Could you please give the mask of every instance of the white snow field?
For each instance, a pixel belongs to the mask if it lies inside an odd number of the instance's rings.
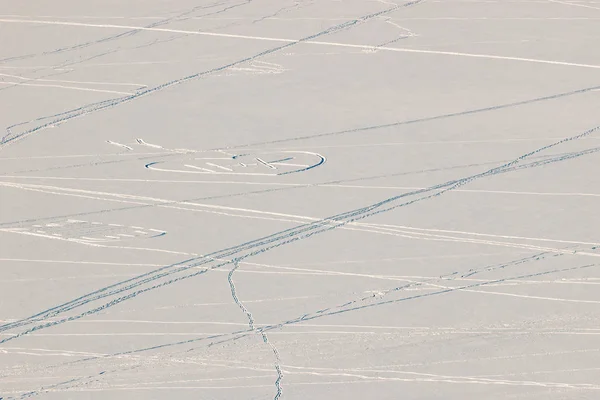
[[[600,0],[29,0],[0,0],[0,399],[219,399],[327,400],[600,399]]]

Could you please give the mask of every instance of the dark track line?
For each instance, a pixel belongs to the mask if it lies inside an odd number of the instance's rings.
[[[352,222],[438,196],[480,178],[491,176],[510,170],[514,171],[521,161],[538,153],[567,142],[585,137],[600,129],[599,126],[578,135],[564,139],[525,154],[510,162],[495,168],[457,180],[450,181],[427,188],[392,197],[371,205],[344,213],[319,221],[302,225],[197,258],[159,268],[155,270],[106,287],[78,298],[74,300],[46,310],[25,319],[0,326],[0,332],[46,320],[68,311],[109,296],[115,295],[178,273],[201,266],[207,266],[202,270],[191,274],[173,277],[168,280],[130,293],[112,300],[103,305],[73,316],[35,326],[12,336],[0,340],[1,344],[35,331],[85,317],[111,307],[145,292],[152,290],[203,274],[213,269],[237,262],[287,244],[338,228]],[[562,156],[547,160],[544,165],[553,162],[558,162],[573,158],[575,155]],[[418,194],[425,196],[397,204],[393,202]],[[574,153],[580,156],[591,153],[588,151]],[[230,260],[228,258],[235,255],[237,256]]]

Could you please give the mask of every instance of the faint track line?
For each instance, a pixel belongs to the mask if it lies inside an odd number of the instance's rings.
[[[115,298],[105,304],[57,321],[43,323],[23,331],[0,341],[1,344],[38,330],[76,320],[98,312],[149,291],[200,275],[214,269],[219,268],[297,241],[338,228],[365,218],[436,197],[478,179],[495,175],[514,168],[522,161],[538,153],[564,143],[588,136],[600,129],[599,126],[579,134],[529,152],[504,165],[473,175],[439,184],[426,189],[392,197],[370,205],[315,222],[306,224],[236,246],[206,255],[163,267],[124,281],[108,286],[19,321],[0,326],[0,332],[42,321],[106,297],[129,291],[126,295]],[[204,268],[199,271],[185,275],[175,275],[197,267]],[[397,202],[407,197],[420,194],[424,196],[408,201]],[[572,157],[561,156],[551,162],[563,161]],[[146,284],[153,286],[135,289]],[[233,260],[227,261],[228,257],[235,255]],[[168,280],[152,284],[163,278]]]
[[[9,126],[8,133],[0,141],[0,149],[5,146],[23,138],[29,135],[85,115],[114,107],[160,91],[169,87],[200,78],[265,56],[300,43],[310,42],[319,37],[336,32],[377,17],[393,12],[402,8],[418,4],[422,0],[402,4],[380,11],[362,16],[350,21],[336,25],[312,35],[297,40],[285,41],[283,45],[268,49],[256,54],[207,70],[163,83],[157,86],[138,91],[134,94],[118,98],[104,102],[94,103],[73,109],[59,114],[61,117],[16,134],[12,134]],[[85,26],[87,24],[45,21],[35,21],[39,24]],[[121,29],[128,29],[135,33],[140,30],[161,29],[159,28],[129,27],[121,26]],[[23,23],[24,20],[0,19],[0,22],[11,23]],[[176,33],[188,33],[186,31],[167,30]],[[211,34],[208,36],[218,36],[222,34]],[[272,41],[282,41],[276,39]]]

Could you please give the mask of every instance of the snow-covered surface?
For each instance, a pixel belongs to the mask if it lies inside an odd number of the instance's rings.
[[[265,0],[0,1],[0,399],[62,399],[600,399],[600,0],[269,1]]]

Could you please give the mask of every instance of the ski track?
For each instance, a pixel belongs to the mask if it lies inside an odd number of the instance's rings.
[[[177,277],[165,282],[143,289],[137,291],[116,299],[102,306],[83,313],[77,316],[65,318],[61,320],[37,326],[10,337],[2,340],[1,343],[9,341],[28,333],[34,332],[40,329],[66,322],[75,320],[99,311],[142,293],[185,279],[205,273],[209,269],[205,269],[198,272],[182,277]],[[580,135],[560,141],[529,153],[503,166],[489,170],[486,172],[437,186],[441,188],[447,188],[440,192],[435,193],[442,193],[455,187],[462,182],[476,179],[480,177],[487,176],[502,170],[502,168],[509,168],[523,159],[540,151],[577,138],[586,136],[594,132],[598,128],[595,128]],[[328,309],[316,311],[315,315],[309,316],[305,315],[295,320],[290,320],[276,326],[268,326],[259,330],[262,334],[269,330],[275,329],[282,326],[308,320],[327,315],[333,315],[338,313],[352,311],[376,305],[391,304],[399,300],[389,300],[385,301],[331,312]],[[39,321],[69,310],[75,306],[82,305],[93,300],[87,299],[80,304],[70,304],[64,305],[57,311],[52,309],[48,310],[55,313],[47,313],[40,319],[41,314],[36,315],[26,320],[11,324],[7,324],[2,327],[2,330],[13,328],[21,325]],[[409,299],[420,298],[424,296],[429,296],[433,294],[443,294],[458,290],[468,290],[472,288],[484,285],[486,283],[475,283],[477,284],[463,286],[458,288],[448,288],[434,292],[402,299],[402,301]],[[278,247],[284,244],[295,241],[295,237],[287,240],[251,253],[233,260],[233,262],[238,262],[250,256],[261,253],[271,248]],[[379,212],[376,207],[371,206],[365,208],[368,212],[375,213]],[[352,222],[357,219],[357,211],[343,215],[351,215],[353,219],[345,223]],[[520,279],[545,274],[541,273],[539,274],[519,276],[513,279]],[[341,225],[337,224],[316,232],[328,231]],[[211,268],[218,268],[232,263],[232,261],[227,261]],[[499,283],[505,281],[505,279],[487,282],[487,284]],[[168,275],[163,273],[153,277],[152,280]],[[339,217],[331,218],[325,221],[338,221]],[[315,232],[310,232],[302,237],[307,237],[312,236]],[[138,285],[134,285],[120,290],[120,291],[130,289]],[[423,197],[420,199],[426,199],[436,195],[436,194]],[[379,203],[385,205],[391,201],[384,201]],[[98,292],[103,292],[112,287],[107,287]],[[395,196],[401,199],[405,195]],[[212,338],[216,338],[221,335],[213,335]],[[394,290],[402,289],[408,286],[404,286]],[[594,265],[586,265],[585,269]],[[164,267],[156,271],[159,271],[169,267]],[[219,344],[224,342],[221,341],[212,344]],[[191,267],[187,266],[180,269],[186,269]],[[278,380],[276,385],[280,385],[280,380]],[[341,307],[346,307],[350,304],[346,304]],[[402,204],[410,204],[414,201]],[[132,281],[137,278],[133,278],[128,281]],[[190,343],[191,341],[178,343]],[[247,333],[241,335],[243,338]],[[198,265],[191,264],[195,267]],[[236,339],[240,337],[239,334]],[[117,286],[117,284],[111,286]]]
[[[2,138],[0,142],[0,149],[7,144],[11,143],[28,135],[49,127],[53,127],[60,123],[85,115],[91,112],[113,107],[137,98],[144,95],[158,91],[171,86],[177,84],[228,68],[260,57],[290,46],[296,43],[292,43],[268,50],[251,57],[202,73],[196,74],[167,83],[154,88],[139,92],[134,95],[128,96],[111,102],[103,103],[97,103],[89,110],[85,106],[70,112],[63,113],[63,117],[28,130],[17,135],[13,135],[10,126],[7,130],[7,135]],[[420,3],[422,0],[417,0],[406,4],[398,5],[383,11],[368,15],[354,21],[350,24],[344,23],[337,26],[308,37],[298,42],[309,40],[337,31],[375,17],[389,13],[398,9]],[[275,396],[275,400],[279,399],[282,393],[281,382],[283,375],[277,361],[276,366],[278,377],[276,381],[277,392]],[[271,347],[274,354],[278,361],[279,357],[277,350],[268,340],[267,336],[263,333],[261,333],[265,342]],[[40,390],[22,395],[28,397],[40,393]],[[226,8],[218,12],[226,11],[229,8]],[[60,383],[58,386],[62,386],[66,383]],[[245,3],[248,3],[253,0],[249,0]],[[100,289],[101,293],[105,289]],[[132,34],[137,33],[134,30]],[[51,387],[57,387],[56,384]]]
[[[43,192],[69,196],[88,198],[112,202],[139,204],[139,206],[130,206],[119,210],[149,207],[162,207],[193,211],[188,208],[172,205],[179,204],[197,206],[234,211],[244,211],[278,217],[285,217],[292,218],[287,222],[297,222],[293,218],[310,219],[305,217],[286,214],[264,212],[253,210],[223,207],[211,205],[194,203],[198,200],[207,200],[221,197],[211,197],[199,199],[191,199],[176,201],[162,199],[94,191],[89,191],[39,185],[18,184],[0,181],[0,186],[20,188],[26,190]],[[504,173],[529,168],[542,166],[548,164],[598,152],[600,148],[592,148],[586,150],[553,156],[543,160],[511,167],[497,173]],[[290,189],[316,186],[351,187],[357,187],[352,185],[339,185],[340,180],[316,184],[287,186],[283,188],[267,189],[241,194],[250,194],[265,193]],[[84,213],[63,215],[64,218],[88,216],[97,213],[103,213],[109,211],[118,211],[116,209]],[[518,194],[521,192],[493,191],[471,191],[467,189],[453,189],[457,191],[470,192]],[[0,227],[14,224],[38,222],[42,219],[36,219],[0,224]],[[414,193],[428,191],[427,187],[419,188],[403,188],[414,192],[406,193],[407,197]],[[523,194],[556,195],[564,195],[562,194],[542,193],[522,192]],[[120,198],[118,200],[98,196],[107,196]],[[221,213],[221,215],[234,216],[231,214]],[[242,216],[246,218],[257,218],[252,216]],[[592,196],[595,194],[579,194]],[[490,163],[494,166],[498,163]],[[150,205],[147,201],[153,201]],[[201,212],[211,212],[205,210]],[[279,220],[286,221],[284,218]],[[61,217],[52,217],[56,219]],[[393,188],[383,187],[389,189]]]
[[[297,228],[293,228],[231,248],[205,255],[201,259],[195,258],[160,268],[125,281],[111,285],[76,299],[71,302],[58,306],[15,323],[0,325],[0,332],[47,319],[102,298],[133,289],[140,286],[187,270],[191,268],[204,267],[200,271],[187,275],[177,276],[152,286],[134,291],[124,296],[114,299],[108,303],[75,316],[68,317],[56,322],[39,325],[4,339],[0,340],[0,344],[13,340],[28,333],[81,318],[87,315],[93,314],[149,291],[206,273],[210,270],[225,266],[299,240],[311,237],[316,234],[323,233],[365,218],[439,196],[474,180],[494,175],[508,168],[512,168],[521,161],[533,155],[566,142],[588,136],[597,131],[600,127],[595,127],[583,133],[537,149],[499,167],[493,168],[485,172],[430,187],[426,190],[413,192],[409,195],[424,194],[424,196],[398,204],[392,204],[405,198],[407,194],[398,195],[359,209],[337,215],[317,222],[301,225]],[[230,260],[221,262],[217,261],[212,265],[204,266],[216,260],[226,259],[247,250],[247,252]],[[589,253],[597,257],[597,253]],[[566,159],[562,156],[559,161]]]
[[[29,135],[57,125],[62,124],[72,119],[82,117],[91,113],[112,108],[117,106],[156,92],[159,92],[167,88],[222,71],[232,67],[252,61],[295,45],[299,43],[308,42],[319,37],[340,31],[371,19],[420,3],[423,0],[417,0],[402,4],[377,12],[363,16],[351,21],[339,24],[315,34],[266,50],[252,56],[248,57],[208,70],[170,81],[154,87],[139,91],[131,95],[99,103],[93,103],[88,106],[84,106],[62,113],[62,117],[32,128],[15,135],[8,134],[0,140],[0,149],[5,146],[23,138]],[[122,35],[134,34],[141,30],[140,28],[134,28]],[[12,20],[0,19],[0,22],[9,22]]]
[[[112,283],[24,317],[0,315],[0,354],[38,361],[15,364],[0,374],[0,381],[17,387],[28,380],[27,390],[0,390],[0,399],[26,399],[51,393],[67,396],[76,394],[167,392],[254,393],[249,390],[274,390],[273,400],[284,400],[284,374],[286,391],[319,386],[405,384],[523,388],[587,395],[600,389],[596,380],[553,378],[557,374],[591,373],[599,368],[550,367],[524,371],[468,374],[428,372],[427,367],[597,353],[600,349],[588,348],[457,358],[379,365],[327,367],[285,364],[271,337],[275,336],[279,347],[305,339],[315,348],[325,341],[365,341],[367,348],[378,341],[420,337],[421,343],[486,338],[542,338],[571,337],[575,340],[596,340],[600,329],[583,327],[527,326],[528,321],[516,326],[409,326],[342,323],[318,323],[322,319],[398,304],[458,294],[474,302],[481,298],[562,307],[578,307],[583,315],[594,315],[600,301],[571,292],[571,288],[595,288],[600,279],[588,276],[600,266],[600,242],[576,237],[532,237],[514,234],[485,233],[451,227],[447,229],[367,222],[363,220],[454,192],[594,199],[599,193],[465,189],[466,185],[478,180],[596,155],[600,146],[545,155],[546,151],[576,141],[595,143],[600,125],[567,138],[539,137],[412,142],[401,139],[390,143],[327,144],[294,149],[287,144],[354,134],[463,117],[578,96],[599,91],[598,85],[550,95],[420,118],[275,139],[249,141],[201,150],[164,147],[156,138],[104,140],[115,153],[9,157],[0,160],[33,160],[82,158],[81,162],[0,172],[3,179],[22,179],[193,184],[260,185],[261,189],[178,200],[89,189],[0,181],[0,189],[96,203],[119,203],[113,207],[64,215],[44,216],[0,223],[0,235],[21,237],[70,249],[99,249],[104,253],[126,251],[142,256],[170,257],[178,262],[133,263],[111,259],[43,259],[34,254],[0,257],[6,265],[49,268],[72,265],[79,273],[46,278],[15,275],[0,281],[3,285],[28,285],[106,279]],[[68,19],[104,18],[88,16],[69,17],[0,15],[0,24],[124,30],[118,33],[72,45],[0,59],[0,64],[49,58],[62,54],[69,58],[54,65],[34,67],[0,65],[0,69],[26,71],[34,77],[0,73],[0,92],[9,94],[21,87],[34,87],[41,91],[72,92],[79,96],[120,95],[49,115],[37,116],[8,126],[0,139],[0,150],[50,128],[156,94],[174,86],[227,71],[254,72],[255,67],[274,75],[288,69],[259,59],[300,44],[351,49],[366,53],[387,52],[514,62],[526,65],[548,65],[593,73],[600,65],[479,53],[388,47],[402,39],[418,40],[422,31],[407,26],[415,21],[460,20],[465,18],[414,17],[394,18],[387,15],[421,4],[441,2],[420,0],[399,3],[377,0],[384,9],[353,18],[306,18],[315,21],[336,21],[334,26],[297,39],[218,32],[226,28],[244,29],[243,21],[262,28],[269,20],[286,20],[279,15],[309,9],[315,4],[292,1],[256,18],[248,7],[248,17],[220,16],[229,11],[257,4],[252,0],[217,2],[174,11],[161,16],[109,18],[153,20],[145,26],[75,22]],[[238,151],[303,151],[324,148],[486,144],[539,142],[549,143],[510,160],[480,162],[351,179],[305,183],[303,179],[281,182],[108,178],[18,175],[145,160],[146,170],[174,172],[154,166],[177,156],[216,151],[236,159]],[[281,247],[337,229],[406,241],[497,248],[504,252],[448,255],[427,255],[427,259],[471,258],[489,255],[504,256],[503,261],[456,267],[444,274],[379,272],[346,266],[404,259],[377,255],[375,260],[339,260],[308,263],[270,264],[254,259]],[[108,80],[57,79],[76,70],[70,67],[107,55],[130,52],[193,36],[276,43],[275,47],[199,72],[153,85]],[[65,227],[72,219],[95,215],[109,217],[123,211],[149,209],[187,214],[204,213],[243,224],[261,220],[290,227],[207,254],[172,248],[163,238],[167,231],[114,221],[106,222],[77,220],[84,228]],[[238,306],[248,323],[225,320],[117,319],[115,307],[145,294],[209,273],[226,278],[232,300],[156,306],[145,311],[192,307]],[[313,187],[405,191],[364,206],[324,218],[199,202],[279,192]],[[320,295],[309,293],[261,293],[252,300],[239,298],[239,274],[263,283],[262,278],[338,280],[344,278],[377,284],[368,290]],[[428,186],[367,186],[351,182],[473,168],[488,168],[480,172]],[[377,20],[396,31],[393,38],[370,45],[320,40]],[[70,338],[106,338],[154,338],[149,344],[130,346],[125,350],[92,351],[64,349],[54,343],[69,343]],[[248,304],[298,302],[318,298],[320,306],[257,324]],[[286,163],[290,158],[273,161],[256,155],[253,162],[275,173],[253,176],[280,176],[307,171],[323,164],[326,158],[313,152],[322,159],[317,165]],[[269,359],[234,358],[218,352],[237,342],[248,345],[248,356],[254,356],[253,338],[260,338],[259,347],[268,350]],[[207,161],[208,169],[189,164],[177,172],[239,175],[230,168]],[[207,31],[164,28],[190,20],[227,21]],[[595,2],[528,1],[562,8],[596,10]],[[165,38],[126,45],[121,40],[144,32],[165,34]],[[46,337],[56,348],[40,345],[16,347],[16,339]],[[166,369],[176,370],[180,365],[194,368],[195,376],[175,379]],[[148,247],[131,245],[128,241],[152,239]],[[201,332],[195,329],[162,330],[169,327],[207,327]],[[236,372],[225,377],[212,377],[214,371]],[[133,372],[142,378],[134,383],[126,377]],[[47,329],[63,325],[76,329],[63,331]],[[510,18],[516,20],[548,20],[561,18]],[[264,63],[246,70],[242,65],[255,62]],[[106,329],[91,332],[84,329],[96,325]],[[129,326],[156,328],[152,330],[124,329]],[[108,43],[110,50],[90,50]],[[76,52],[86,49],[92,51],[84,56]],[[94,368],[76,372],[82,366]]]
[[[326,316],[339,314],[377,306],[411,300],[459,291],[467,290],[470,288],[479,287],[504,281],[508,279],[515,280],[565,271],[591,267],[594,265],[587,265],[583,266],[561,270],[553,270],[532,274],[524,275],[467,285],[456,288],[449,288],[421,295],[403,297],[398,299],[388,300],[362,305],[358,305],[348,308],[348,306],[358,303],[358,300],[329,309],[319,310],[311,314],[306,314],[297,318],[274,325],[268,325],[260,328],[240,330],[223,334],[210,334],[200,338],[196,338],[180,341],[107,355],[97,356],[95,355],[74,361],[65,363],[64,365],[73,365],[98,360],[98,359],[129,357],[143,352],[177,346],[186,345],[203,341],[210,341],[209,346],[214,346],[219,345],[253,335],[257,332],[261,334]],[[77,382],[85,385],[86,379],[96,380],[107,373],[103,372],[99,375],[70,380],[66,384],[71,384]],[[65,385],[65,383],[60,383],[52,386],[52,389]],[[400,291],[408,286],[404,286],[391,290],[394,291]],[[195,349],[187,349],[186,354]],[[34,393],[39,394],[41,390]],[[112,371],[115,372],[119,371],[119,369]],[[278,371],[278,373],[286,371]]]
[[[304,316],[300,319],[303,321],[309,319],[310,319],[310,317]],[[321,311],[317,313],[321,314],[323,313],[323,310],[322,309]],[[462,288],[462,290],[464,290],[469,286]],[[289,322],[285,323],[287,324],[291,323]],[[270,327],[266,328],[268,329],[272,328]],[[520,277],[516,279],[522,278]],[[449,289],[450,291],[453,289]],[[476,286],[478,286],[477,284]],[[444,293],[443,291],[442,293]]]
[[[226,147],[225,149],[238,149],[292,142],[325,137],[349,134],[413,124],[430,122],[450,118],[454,118],[474,114],[488,112],[546,101],[600,90],[600,86],[592,86],[567,92],[511,103],[492,106],[430,117],[421,118],[355,128],[339,131],[329,132],[276,140],[249,143]],[[4,136],[3,141],[10,136],[12,128],[34,122],[41,121],[57,117],[63,117],[72,112],[84,112],[87,106],[83,106],[73,110],[53,115],[41,117],[34,120],[15,124],[7,128],[8,134]],[[110,99],[89,105],[101,107],[110,103]],[[56,126],[54,122],[45,124],[43,129]],[[88,164],[78,164],[70,166],[70,168],[82,166]],[[172,154],[167,154],[162,157],[174,156]],[[28,171],[19,171],[19,173],[28,172],[34,172],[30,170]],[[148,157],[137,158],[142,161]],[[120,162],[122,161],[109,161],[111,163]],[[216,148],[211,150],[224,150]],[[63,170],[66,167],[58,167]],[[0,150],[2,146],[0,142]]]

